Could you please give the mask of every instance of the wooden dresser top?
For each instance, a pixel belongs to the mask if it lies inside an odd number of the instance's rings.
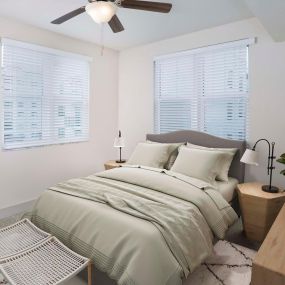
[[[275,221],[270,230],[267,236],[258,252],[254,260],[254,264],[255,264],[261,267],[266,268],[281,275],[285,276],[285,205],[284,205]]]

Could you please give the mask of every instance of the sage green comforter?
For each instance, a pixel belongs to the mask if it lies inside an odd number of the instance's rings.
[[[106,273],[120,285],[181,285],[183,276],[185,278],[211,254],[213,233],[217,238],[222,239],[229,226],[235,221],[237,217],[233,210],[220,194],[207,183],[172,172],[155,169],[138,167],[122,167],[83,178],[73,179],[59,184],[51,188],[42,195],[37,202],[31,215],[32,221],[43,229],[57,236],[69,247],[79,253],[93,259],[96,267]]]

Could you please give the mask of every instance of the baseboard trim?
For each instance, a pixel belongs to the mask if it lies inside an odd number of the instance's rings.
[[[30,210],[33,206],[36,200],[32,200],[28,201],[12,206],[6,208],[0,209],[0,219],[3,219],[17,214],[23,212]]]

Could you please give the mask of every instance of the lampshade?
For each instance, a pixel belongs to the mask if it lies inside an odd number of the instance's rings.
[[[111,2],[105,1],[97,1],[95,2],[94,2],[87,4],[85,8],[88,15],[97,23],[105,23],[110,21],[115,14],[118,7]]]
[[[122,148],[126,146],[125,145],[124,138],[122,137],[116,137],[114,143],[114,147],[118,148]]]
[[[254,150],[248,149],[247,149],[243,155],[240,161],[246,164],[248,164],[258,166],[258,152]]]

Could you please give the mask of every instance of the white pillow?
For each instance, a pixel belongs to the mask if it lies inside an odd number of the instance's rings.
[[[209,183],[213,184],[218,173],[218,168],[224,155],[220,152],[211,151],[199,149],[189,148],[185,146],[181,146],[178,156],[171,170],[172,171],[176,172],[205,181]]]
[[[169,150],[170,154],[168,159],[164,167],[166,168],[164,169],[170,170],[174,163],[178,155],[178,150],[180,146],[185,145],[187,144],[185,143],[160,143],[151,141],[147,141],[148,143],[157,144],[169,145]]]
[[[135,165],[139,165],[157,168],[164,168],[165,164],[166,164],[169,158],[170,152],[170,145],[168,144],[159,144],[143,143],[139,143],[136,147],[130,158],[127,162],[127,164]]]
[[[201,149],[211,151],[218,151],[222,153],[223,153],[223,160],[222,160],[218,170],[217,180],[222,181],[228,182],[229,180],[228,176],[229,170],[235,154],[236,154],[237,150],[236,148],[210,148],[193,144],[189,143],[187,143],[187,147],[189,148],[196,149]]]

